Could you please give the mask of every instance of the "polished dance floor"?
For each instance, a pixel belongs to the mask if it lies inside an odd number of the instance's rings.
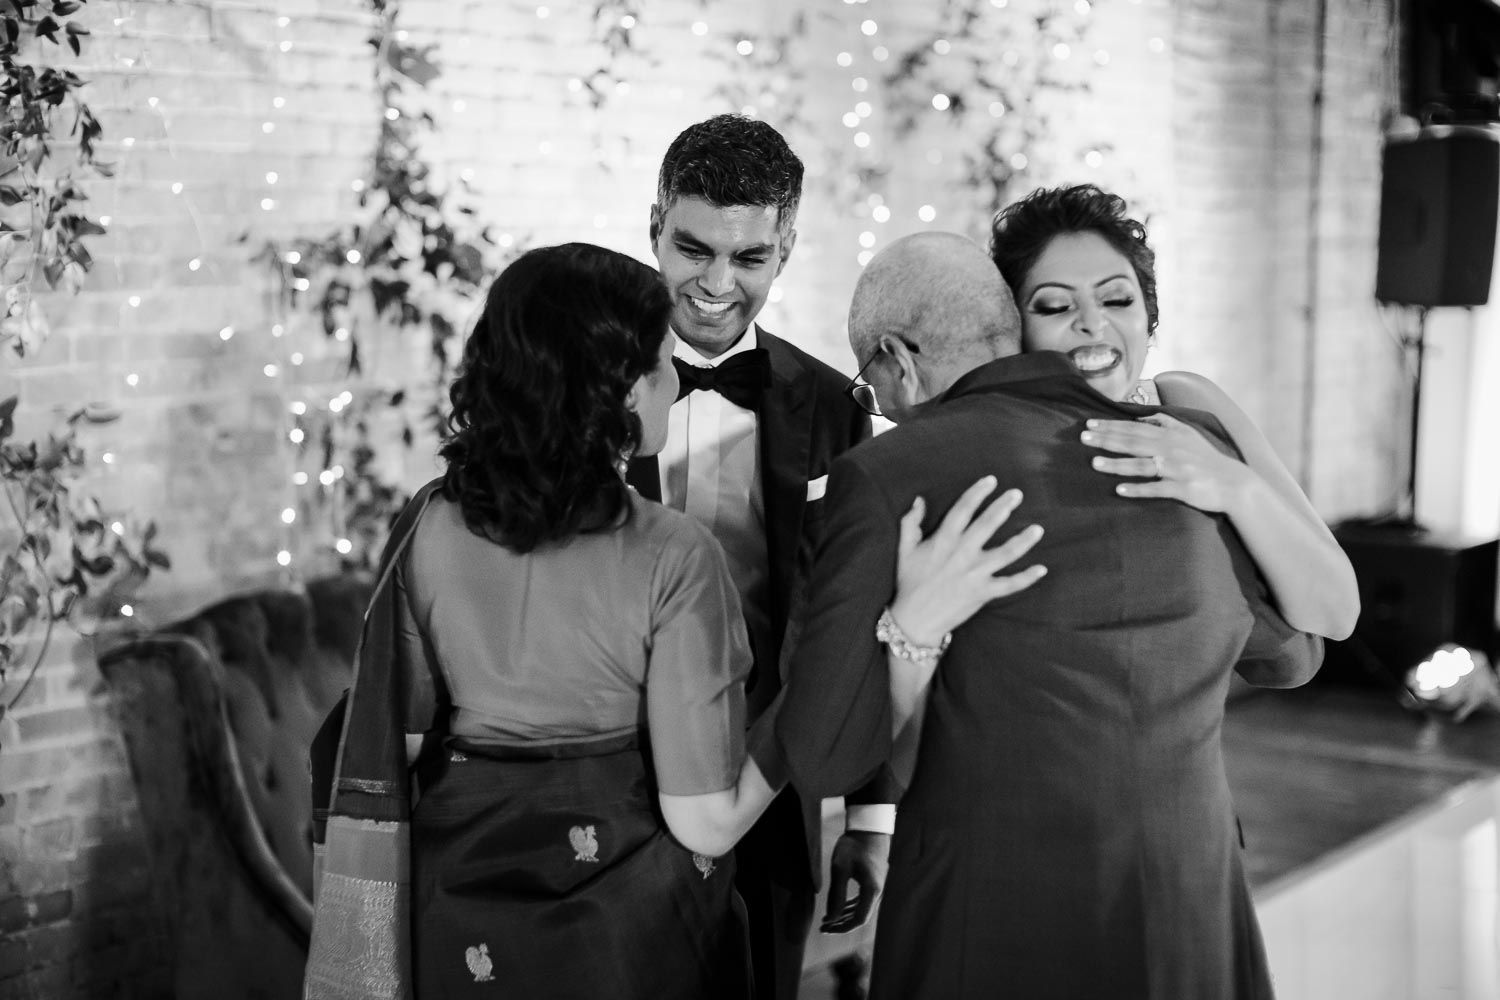
[[[1290,691],[1248,690],[1233,696],[1225,721],[1225,751],[1231,789],[1244,830],[1246,861],[1281,1000],[1406,1000],[1433,996],[1465,1000],[1500,997],[1500,859],[1495,827],[1500,816],[1500,713],[1483,709],[1458,725],[1447,717],[1408,709],[1392,688],[1321,682]],[[814,935],[801,1000],[858,997],[848,957],[869,953],[869,931],[845,939]],[[829,817],[830,834],[836,835],[841,817]]]

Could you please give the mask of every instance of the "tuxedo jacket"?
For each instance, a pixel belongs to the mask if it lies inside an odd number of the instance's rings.
[[[872,435],[871,418],[844,393],[848,377],[782,339],[759,328],[758,345],[768,351],[772,378],[757,412],[758,468],[765,512],[770,620],[769,638],[754,650],[755,665],[746,696],[753,720],[781,689],[806,600],[806,581],[823,523],[823,490],[833,459]],[[790,790],[778,798],[761,821],[771,832],[773,871],[787,884],[812,888],[819,882],[821,817],[818,797],[797,797]],[[642,496],[661,500],[659,464],[654,456],[633,460],[626,477]],[[851,801],[894,802],[894,786],[877,783],[851,796]]]

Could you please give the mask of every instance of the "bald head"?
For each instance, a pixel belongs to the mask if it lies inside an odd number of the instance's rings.
[[[985,251],[972,241],[955,233],[921,232],[898,239],[872,258],[857,283],[850,309],[848,334],[857,357],[868,357],[884,335],[916,344],[927,363],[945,368],[957,367],[954,378],[981,363],[1020,352],[1021,320],[1010,291]]]

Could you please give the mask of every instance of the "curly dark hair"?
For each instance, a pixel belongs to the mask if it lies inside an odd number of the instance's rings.
[[[450,437],[440,452],[447,462],[444,494],[459,505],[469,530],[521,553],[577,533],[607,529],[629,516],[628,492],[616,466],[640,444],[641,422],[626,406],[627,396],[638,379],[658,369],[658,354],[667,331],[671,304],[665,285],[653,269],[626,255],[586,243],[536,248],[515,259],[494,281],[476,326],[466,344],[459,372],[451,390]]]
[[[804,167],[777,130],[767,123],[739,114],[722,114],[688,127],[673,140],[664,157],[659,171],[656,210],[653,214],[651,238],[655,242],[659,218],[681,197],[698,197],[716,207],[747,206],[775,206],[778,211],[778,227],[783,237],[791,230],[799,207]]]
[[[1149,246],[1145,224],[1128,216],[1125,200],[1090,183],[1066,187],[1038,189],[999,211],[992,222],[989,254],[1017,299],[1029,272],[1054,237],[1069,233],[1093,232],[1103,238],[1132,265],[1144,296],[1150,332],[1156,329],[1159,319],[1153,249]]]

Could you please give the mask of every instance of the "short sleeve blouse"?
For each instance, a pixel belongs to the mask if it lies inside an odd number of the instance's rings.
[[[752,663],[739,602],[723,553],[705,527],[687,516],[632,494],[632,517],[616,530],[580,535],[521,555],[468,531],[456,504],[434,497],[396,574],[403,654],[411,664],[435,664],[446,684],[453,709],[446,728],[453,735],[499,744],[572,742],[648,728],[659,790],[680,795],[718,791],[735,785],[744,751],[744,682]]]

